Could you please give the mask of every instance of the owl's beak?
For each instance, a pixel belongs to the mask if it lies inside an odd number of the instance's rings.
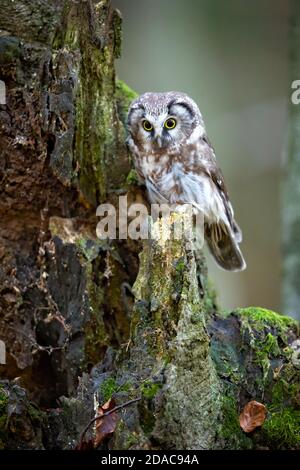
[[[162,139],[160,135],[157,135],[155,139],[155,141],[158,147],[162,147]]]

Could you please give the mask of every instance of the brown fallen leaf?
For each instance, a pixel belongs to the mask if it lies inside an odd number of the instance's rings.
[[[107,413],[115,408],[116,404],[114,399],[110,398],[106,403],[98,408],[98,415],[99,419],[96,422],[96,433],[94,441],[94,448],[97,448],[106,437],[114,432],[118,421],[118,416],[116,412],[112,412],[108,415]],[[100,417],[103,416],[103,418]]]
[[[242,412],[239,417],[239,421],[240,425],[244,432],[249,433],[255,429],[263,424],[266,418],[266,412],[267,412],[266,408],[262,403],[252,400],[246,404]]]
[[[78,444],[76,445],[75,450],[90,450],[98,447],[105,437],[114,432],[118,419],[117,411],[126,407],[136,402],[141,400],[141,397],[138,397],[116,406],[114,398],[109,399],[106,403],[98,408],[97,415],[89,421],[89,422],[82,432],[80,440]],[[85,440],[85,436],[91,425],[97,421],[96,430],[96,434],[95,439]]]
[[[86,451],[96,449],[106,437],[114,432],[118,419],[117,413],[114,410],[116,406],[115,400],[111,397],[106,403],[98,407],[97,413],[95,417],[90,421],[88,425],[85,429],[83,433],[80,441],[75,448],[75,450]],[[92,423],[96,423],[95,432],[95,438],[87,441],[84,438],[86,432]]]

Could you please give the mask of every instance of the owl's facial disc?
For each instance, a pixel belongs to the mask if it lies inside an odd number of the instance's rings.
[[[141,117],[140,122],[140,132],[144,138],[142,140],[153,147],[157,147],[159,148],[164,147],[168,144],[164,130],[165,131],[168,127],[165,124],[168,119],[168,116],[166,112],[163,112],[159,115],[154,115],[150,113],[145,112],[145,114]],[[169,122],[170,129],[172,128],[173,122]]]
[[[191,121],[189,112],[184,106],[174,104],[170,110],[170,108],[166,109],[159,114],[146,113],[141,117],[140,124],[140,131],[143,135],[143,139],[148,145],[151,144],[155,148],[167,148],[173,145],[178,144],[186,138],[190,134],[191,126]]]
[[[179,145],[184,142],[190,135],[194,127],[194,113],[188,104],[175,101],[172,101],[168,106],[166,114],[162,118],[161,122],[162,130],[162,146],[166,147],[173,145]]]
[[[160,149],[170,149],[174,147],[185,143],[195,128],[196,122],[196,115],[192,106],[187,102],[181,99],[176,98],[166,103],[161,104],[161,106],[153,106],[153,102],[145,100],[134,105],[129,112],[128,121],[129,128],[131,135],[138,146],[143,148],[145,152],[154,151]]]

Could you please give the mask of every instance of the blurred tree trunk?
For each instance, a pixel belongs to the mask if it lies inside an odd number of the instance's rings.
[[[1,196],[0,282],[1,296],[0,339],[6,342],[8,364],[1,366],[0,401],[0,445],[7,448],[50,449],[75,448],[82,431],[96,412],[95,403],[101,404],[113,397],[118,405],[136,398],[136,402],[118,412],[118,423],[114,433],[101,443],[101,447],[114,449],[143,448],[208,449],[212,448],[299,447],[299,366],[296,322],[263,309],[250,308],[223,315],[216,308],[214,294],[209,286],[204,260],[179,241],[137,243],[129,240],[100,242],[96,236],[96,207],[102,200],[116,203],[119,194],[128,193],[129,203],[144,196],[134,184],[125,145],[124,121],[128,104],[135,95],[127,86],[115,81],[114,60],[120,53],[121,19],[108,1],[43,0],[10,2],[0,0],[0,78],[6,85],[6,104],[1,106]],[[248,436],[241,431],[238,419],[239,413],[252,398],[263,402],[269,409],[268,418],[261,429]]]
[[[285,313],[299,319],[300,317],[300,209],[300,104],[294,104],[290,99],[289,106],[289,114],[288,139],[285,162],[285,177],[283,189],[283,205],[282,207],[283,219],[283,309]],[[299,51],[300,35],[300,3],[296,0],[291,3],[290,26],[290,72],[289,83],[291,84],[296,80],[300,80],[300,55]]]

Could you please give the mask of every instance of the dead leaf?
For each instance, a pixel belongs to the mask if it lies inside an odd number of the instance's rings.
[[[106,437],[114,432],[119,418],[118,419],[117,411],[122,408],[126,407],[136,402],[141,400],[141,397],[137,397],[117,406],[113,398],[109,399],[105,404],[99,407],[96,416],[92,419],[90,421],[82,432],[79,444],[78,443],[74,450],[90,450],[92,446],[95,450]],[[85,436],[91,425],[96,422],[96,433],[95,438],[88,441],[85,440]]]
[[[239,417],[239,421],[240,425],[244,432],[249,433],[255,429],[263,424],[266,418],[266,412],[267,412],[266,408],[262,403],[252,400],[246,404],[242,412]]]
[[[107,415],[104,414],[115,408],[116,404],[114,399],[110,398],[106,403],[98,408],[98,414],[99,418],[96,422],[96,433],[94,441],[94,448],[97,448],[106,437],[114,432],[118,421],[118,416],[116,412],[113,412]],[[100,417],[103,416],[103,418]]]

